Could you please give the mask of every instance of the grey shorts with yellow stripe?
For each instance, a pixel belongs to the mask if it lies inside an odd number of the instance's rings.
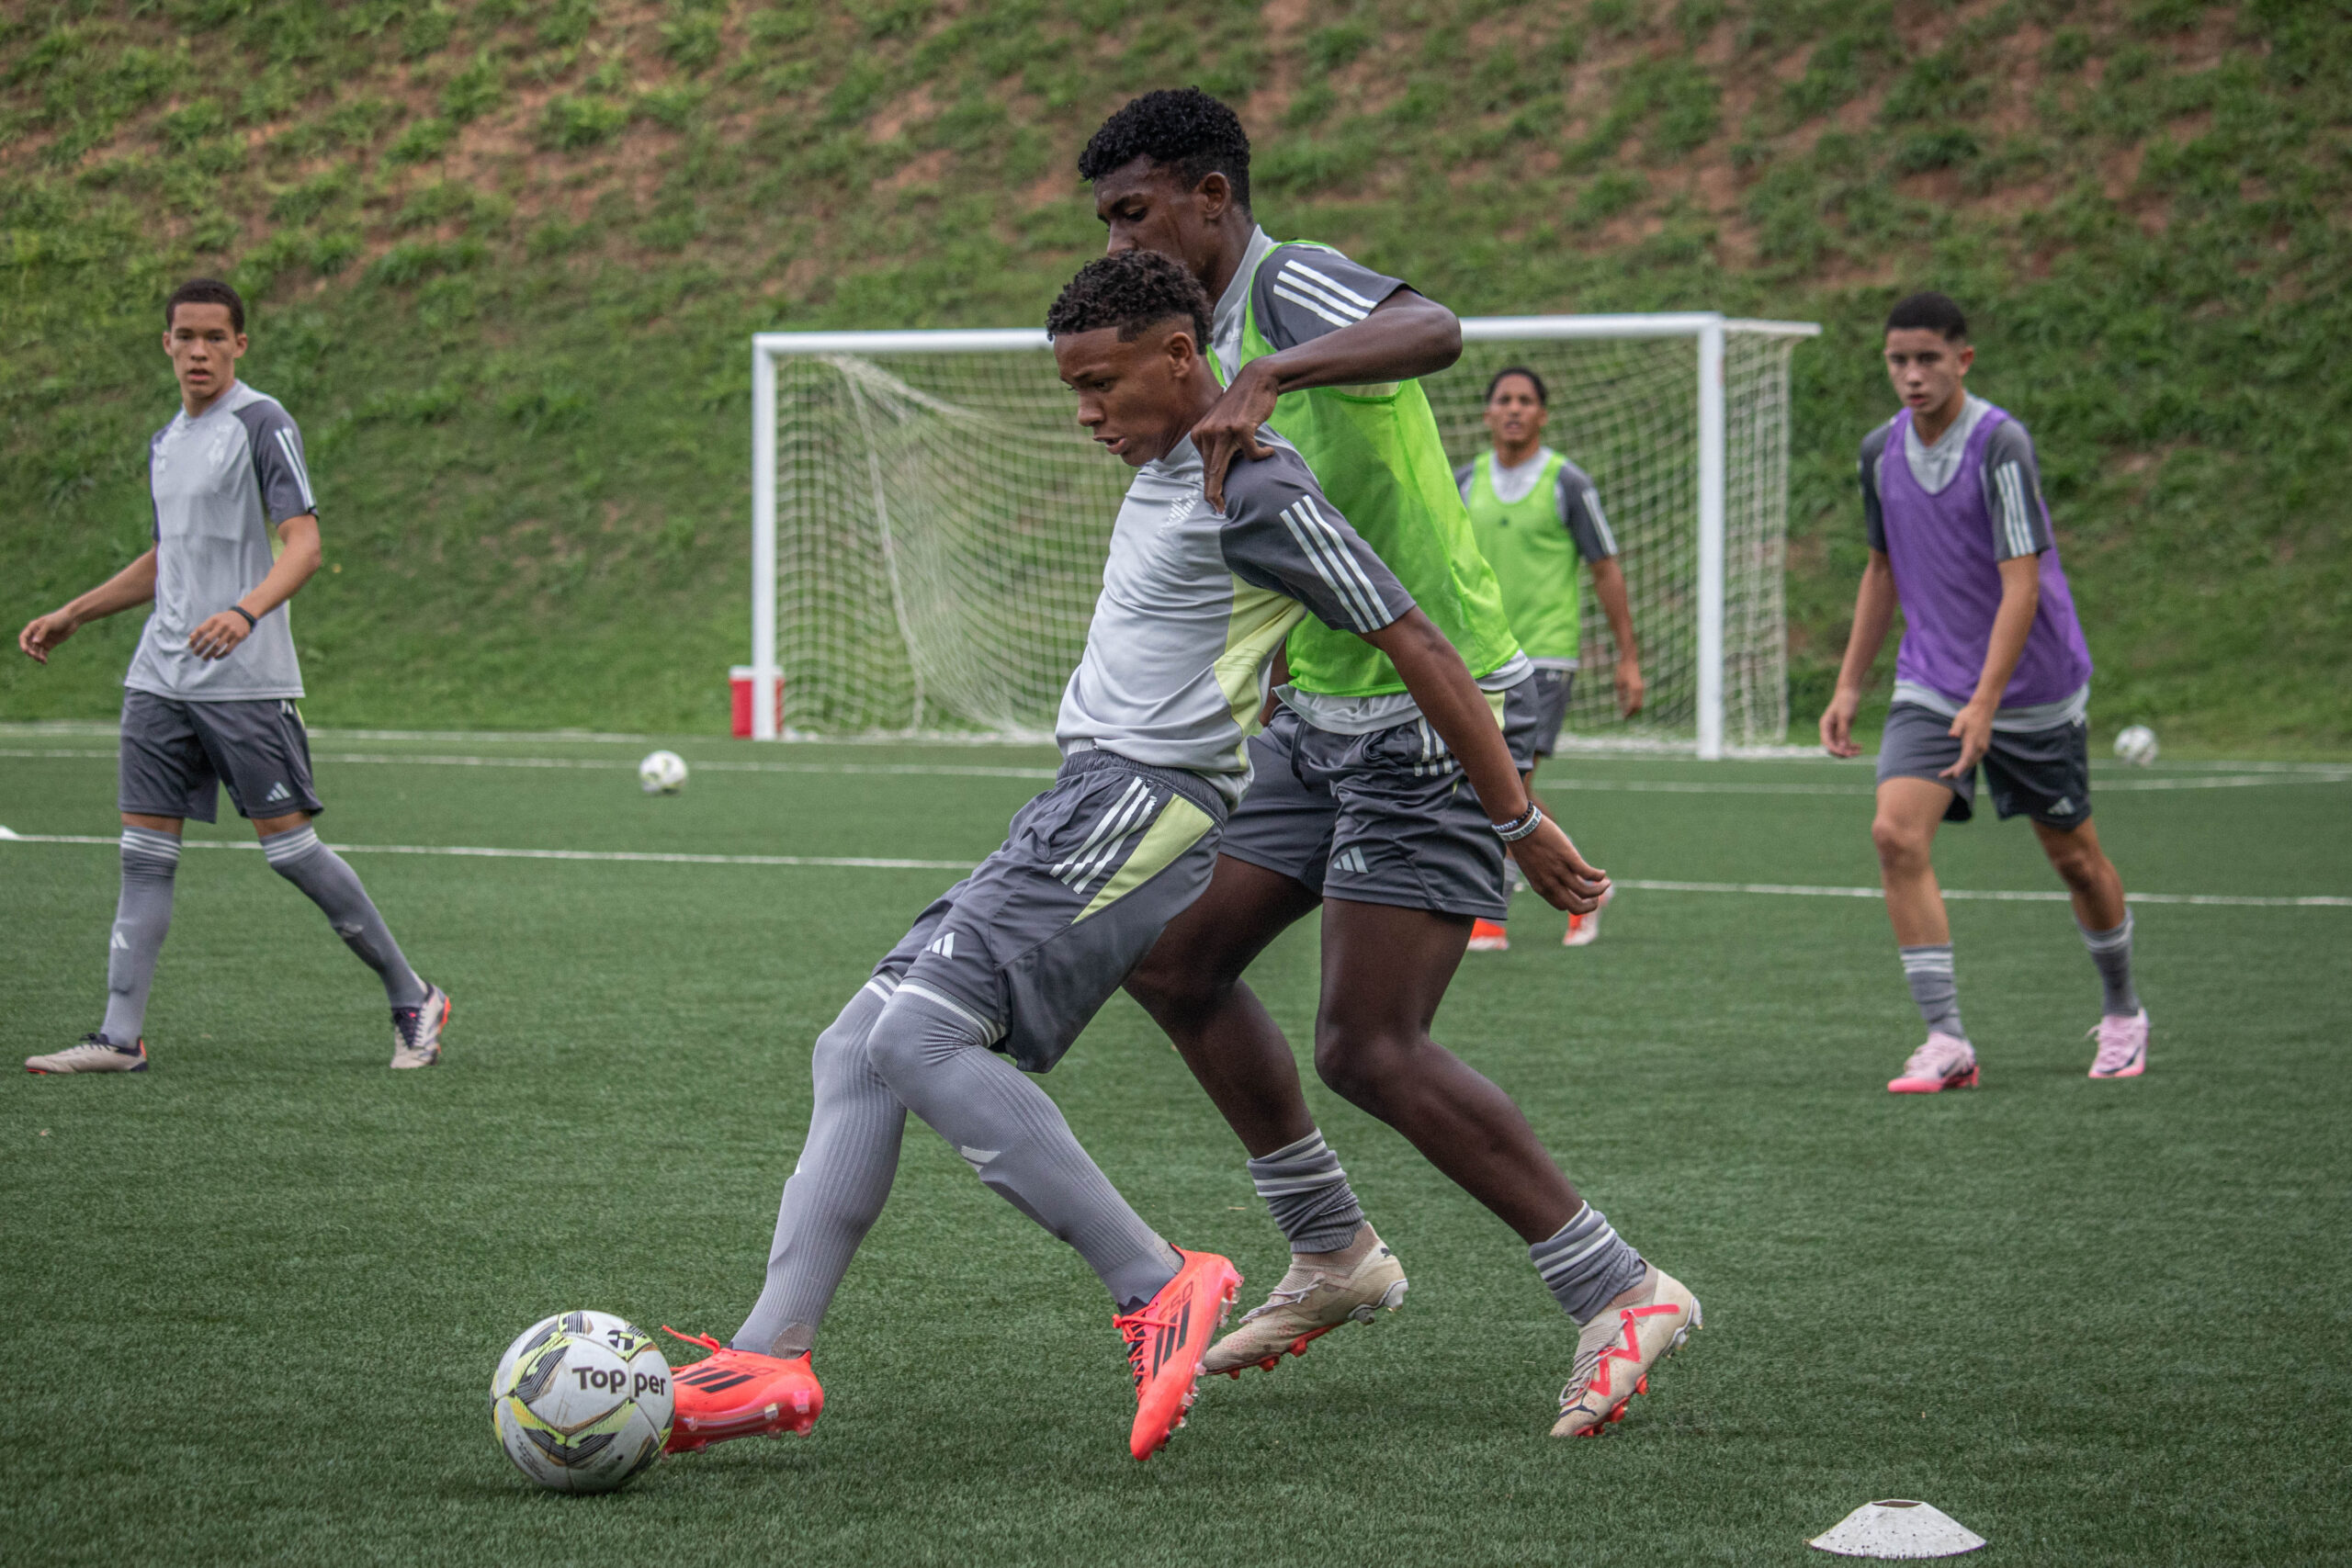
[[[1219,847],[1222,853],[1292,878],[1319,896],[1499,920],[1507,914],[1503,846],[1457,761],[1422,719],[1354,737],[1317,729],[1285,707],[1250,744],[1254,776],[1250,790],[1234,814]],[[1499,693],[1505,741],[1522,770],[1532,763],[1532,743],[1544,716],[1532,679]]]
[[[1223,798],[1198,774],[1147,767],[1099,750],[1066,759],[1055,784],[1014,815],[1004,843],[967,877],[935,900],[876,970],[868,985],[885,996],[904,987],[962,1015],[1025,1071],[1043,1072],[1052,1067],[1173,919],[1207,887],[1226,814]]]

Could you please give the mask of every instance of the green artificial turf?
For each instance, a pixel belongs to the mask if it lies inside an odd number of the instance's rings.
[[[755,1296],[776,1196],[804,1132],[810,1041],[948,871],[350,854],[414,961],[457,999],[445,1066],[393,1076],[379,993],[309,906],[246,851],[187,853],[147,1030],[155,1068],[139,1078],[0,1078],[0,1304],[23,1354],[0,1410],[0,1551],[10,1562],[1799,1563],[1805,1540],[1871,1498],[1925,1497],[1991,1540],[1986,1563],[2301,1563],[2346,1555],[2352,1096],[2342,1069],[2352,908],[2139,907],[2139,966],[2156,1035],[2144,1079],[2086,1082],[2097,986],[2061,904],[1955,902],[1961,989],[1986,1074],[1981,1092],[1895,1100],[1880,1089],[1918,1034],[1873,900],[1630,890],[1590,950],[1560,951],[1561,917],[1521,905],[1511,953],[1465,961],[1439,1033],[1507,1089],[1611,1221],[1706,1301],[1707,1325],[1608,1441],[1566,1446],[1544,1437],[1574,1340],[1510,1235],[1380,1126],[1312,1087],[1319,1120],[1414,1281],[1407,1309],[1267,1374],[1207,1387],[1190,1427],[1146,1467],[1125,1456],[1131,1394],[1093,1278],[916,1125],[894,1199],[849,1277],[818,1352],[829,1404],[809,1439],[726,1444],[602,1500],[539,1494],[495,1450],[485,1389],[508,1338],[546,1313],[582,1305],[726,1336]],[[339,843],[961,860],[983,853],[1037,780],[982,773],[700,770],[678,799],[642,797],[628,768],[645,744],[320,737],[323,836]],[[1865,766],[1572,759],[1549,795],[1592,856],[1624,878],[1869,886]],[[1116,1000],[1046,1083],[1122,1190],[1176,1241],[1229,1252],[1261,1290],[1283,1261],[1231,1138],[1137,1009]],[[2352,894],[2351,784],[2314,772],[2216,788],[2211,769],[2098,770],[2100,830],[2133,889],[2250,896]],[[52,1050],[96,1024],[117,867],[109,847],[0,842],[0,1050]],[[0,731],[0,823],[19,834],[113,835],[112,768],[102,735]],[[1043,770],[1041,750],[678,745],[697,763]],[[1959,890],[2054,887],[2021,823],[1949,829],[1939,863]],[[1282,941],[1257,976],[1277,1016],[1301,1042],[1313,1002],[1314,938]],[[575,767],[487,767],[427,757],[571,760]]]

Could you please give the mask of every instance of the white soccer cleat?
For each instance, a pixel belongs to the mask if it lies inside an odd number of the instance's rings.
[[[29,1056],[24,1061],[27,1072],[42,1076],[146,1071],[149,1063],[142,1037],[133,1047],[117,1046],[100,1034],[93,1032],[75,1045],[51,1055]]]
[[[1374,1235],[1367,1254],[1344,1276],[1295,1260],[1267,1301],[1246,1314],[1234,1331],[1217,1341],[1204,1359],[1203,1375],[1223,1371],[1235,1379],[1251,1364],[1271,1371],[1283,1355],[1303,1356],[1309,1342],[1350,1322],[1372,1323],[1380,1311],[1396,1311],[1407,1294],[1408,1280],[1396,1256]]]
[[[1598,1437],[1623,1418],[1632,1397],[1647,1393],[1650,1375],[1702,1325],[1702,1305],[1687,1288],[1651,1263],[1632,1301],[1608,1308],[1582,1328],[1571,1378],[1561,1393],[1559,1416],[1550,1433],[1556,1438]]]
[[[397,1045],[390,1066],[395,1070],[427,1067],[436,1064],[441,1055],[441,1035],[451,1010],[450,998],[436,986],[428,985],[426,996],[417,1007],[391,1010]]]
[[[2145,1009],[2131,1016],[2105,1016],[2088,1033],[2098,1041],[2098,1052],[2087,1076],[2094,1079],[2110,1079],[2141,1076],[2145,1070],[2148,1057],[2149,1021]]]

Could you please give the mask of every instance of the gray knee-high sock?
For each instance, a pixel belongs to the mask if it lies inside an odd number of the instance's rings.
[[[1604,1216],[1587,1202],[1559,1233],[1529,1247],[1530,1258],[1557,1302],[1579,1325],[1591,1322],[1612,1299],[1640,1281],[1646,1267],[1642,1258],[1608,1225]]]
[[[1351,1241],[1365,1217],[1343,1171],[1319,1130],[1267,1156],[1249,1159],[1248,1168],[1259,1196],[1265,1201],[1295,1252],[1319,1253],[1340,1250]]]
[[[1968,1039],[1962,1021],[1957,999],[1952,945],[1947,943],[1899,946],[1899,955],[1914,1000],[1930,1032],[1940,1032],[1964,1042]]]
[[[2123,922],[2105,931],[2095,931],[2077,921],[2077,928],[2103,982],[2103,1010],[2106,1015],[2130,1017],[2142,1010],[2132,976],[2133,919],[2128,911]]]
[[[812,1062],[814,1098],[809,1131],[793,1174],[785,1186],[763,1289],[752,1312],[730,1342],[734,1348],[791,1358],[809,1349],[831,1300],[858,1247],[886,1204],[899,1158],[906,1109],[871,1067],[866,1039],[887,997],[879,982],[862,989],[816,1043]]]
[[[1175,1251],[1135,1213],[1080,1145],[1055,1102],[1005,1058],[987,1049],[979,1032],[968,1020],[902,986],[887,1004],[867,1040],[875,1070],[905,1105],[946,1140],[987,1184],[1042,1226],[1077,1249],[1097,1273],[1121,1311],[1133,1311],[1156,1294],[1182,1268]]]
[[[141,1035],[153,976],[170,923],[181,841],[177,834],[125,826],[120,840],[121,882],[117,916],[110,933],[107,1003],[100,1032],[111,1043],[126,1048],[135,1046]]]
[[[395,1008],[419,1006],[427,992],[424,985],[407,962],[357,876],[338,855],[319,841],[312,827],[306,827],[262,838],[261,844],[271,867],[311,898],[325,913],[333,928],[357,956],[382,977],[390,1004]]]

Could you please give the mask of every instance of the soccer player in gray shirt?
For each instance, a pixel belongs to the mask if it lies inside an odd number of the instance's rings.
[[[450,999],[411,968],[355,872],[318,840],[311,821],[323,807],[313,792],[306,732],[295,704],[304,694],[286,605],[322,563],[317,511],[297,425],[276,400],[236,379],[236,362],[248,349],[243,299],[228,284],[200,278],[185,284],[166,301],[164,343],[181,390],[182,411],[151,439],[149,458],[154,546],[113,578],[21,628],[19,649],[40,664],[82,625],[153,601],[153,607],[126,676],[119,743],[121,893],[109,942],[107,1006],[100,1027],[71,1048],[26,1060],[34,1074],[144,1071],[150,1064],[142,1030],[150,987],[170,921],[184,819],[214,820],[220,786],[254,827],[270,866],[316,901],[339,936],[382,978],[393,1017],[395,1069],[436,1063]]]
[[[1529,801],[1487,700],[1456,651],[1326,497],[1296,450],[1269,429],[1259,432],[1263,456],[1232,466],[1216,503],[1190,432],[1220,392],[1204,355],[1213,308],[1192,274],[1169,258],[1139,251],[1089,263],[1047,315],[1059,374],[1077,395],[1079,423],[1137,473],[1116,518],[1099,601],[1056,724],[1064,761],[1055,784],[1015,815],[1002,847],[926,909],[815,1044],[810,1130],[782,1198],[764,1291],[730,1344],[677,1372],[673,1450],[811,1427],[823,1404],[808,1353],[850,1258],[888,1197],[908,1111],[936,1131],[989,1187],[1079,1252],[1105,1285],[1129,1349],[1137,1394],[1129,1450],[1140,1461],[1158,1451],[1191,1404],[1202,1359],[1239,1279],[1223,1257],[1177,1251],[1133,1212],[1079,1145],[1051,1100],[1020,1071],[1046,1072],[1209,879],[1227,815],[1250,784],[1250,749],[1277,649],[1306,615],[1374,645],[1394,660],[1433,731],[1444,737],[1489,816],[1514,836],[1531,884],[1557,904],[1606,885]]]

